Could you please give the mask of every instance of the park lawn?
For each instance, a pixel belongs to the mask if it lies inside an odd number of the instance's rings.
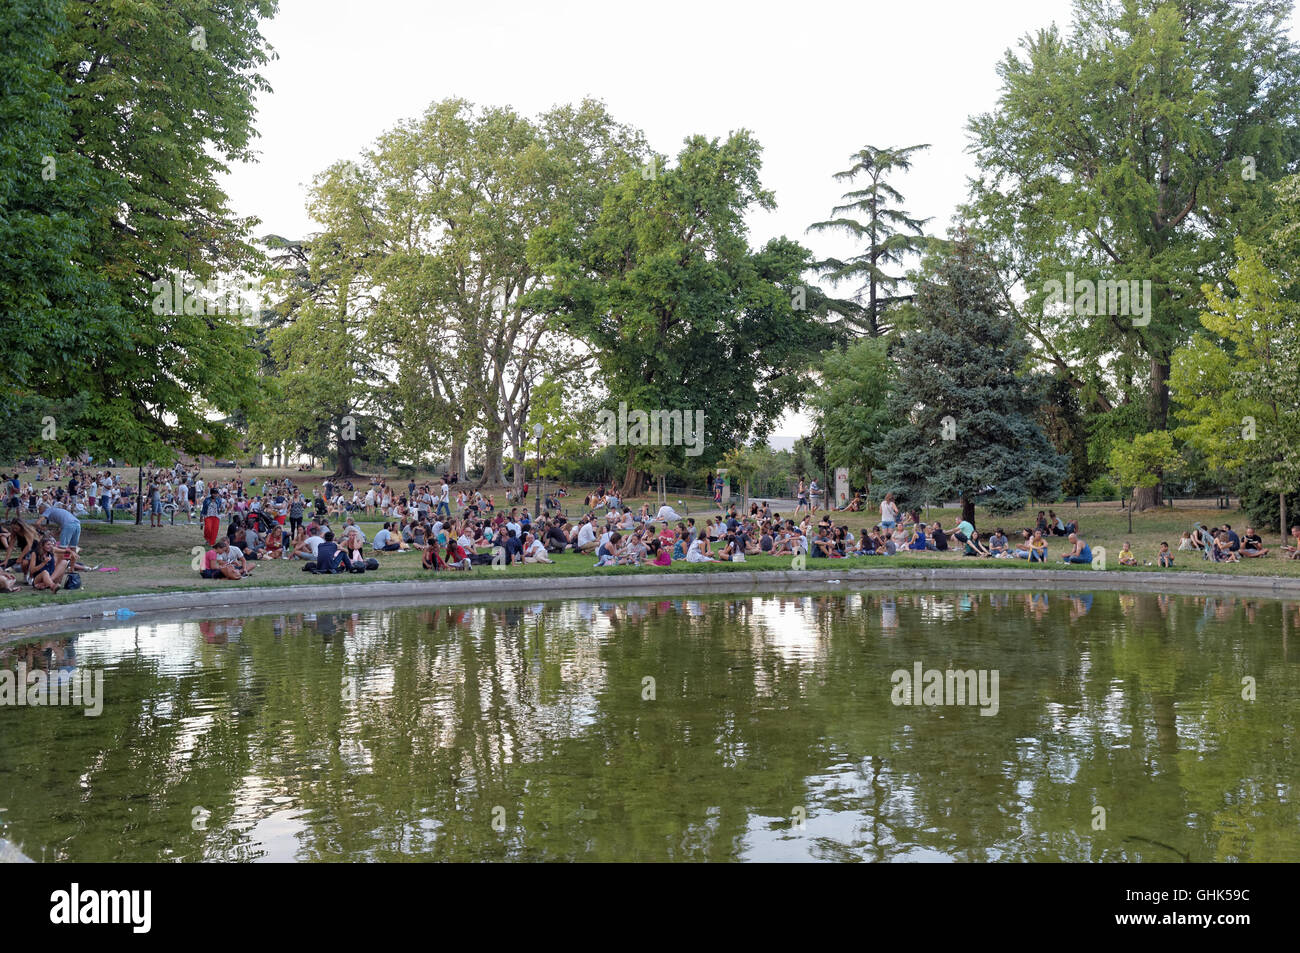
[[[38,593],[28,588],[16,594],[0,594],[0,609],[118,595],[226,588],[375,582],[419,579],[500,578],[506,587],[510,576],[572,577],[586,575],[601,577],[633,573],[698,573],[791,568],[791,557],[751,557],[744,563],[688,564],[678,561],[670,569],[650,566],[594,569],[594,557],[567,553],[554,557],[555,565],[514,566],[495,573],[490,567],[477,566],[468,574],[452,572],[434,574],[421,570],[419,552],[377,554],[382,569],[363,575],[318,576],[303,572],[301,560],[260,561],[252,578],[236,582],[200,579],[192,566],[195,547],[204,547],[200,526],[166,525],[160,528],[123,523],[110,525],[86,519],[81,540],[83,559],[89,565],[117,566],[118,573],[83,572],[83,588],[74,592]],[[1236,564],[1210,564],[1194,553],[1177,553],[1174,570],[1157,570],[1145,564],[1154,562],[1159,542],[1165,539],[1175,550],[1181,533],[1198,521],[1217,526],[1227,519],[1239,533],[1246,526],[1240,511],[1209,508],[1163,508],[1134,515],[1132,534],[1128,533],[1128,517],[1113,503],[1061,508],[1066,517],[1080,520],[1081,535],[1095,550],[1106,548],[1108,572],[1157,571],[1193,571],[1232,575],[1300,576],[1300,561],[1284,560],[1277,554]],[[1018,566],[1028,572],[1055,571],[1092,572],[1091,567],[1062,565],[1059,557],[1068,544],[1061,538],[1050,539],[1048,563],[964,558],[954,552],[838,560],[806,559],[807,570],[835,572],[858,567],[901,568],[945,566],[966,568]],[[990,531],[1000,525],[1009,532],[1030,522],[1037,507],[1006,519],[977,512],[977,524]],[[846,522],[855,535],[875,521],[872,513],[836,513],[836,522]],[[1129,539],[1140,564],[1132,570],[1118,566],[1118,554],[1124,540]],[[958,521],[959,511],[932,509],[925,514],[927,521],[938,517],[949,530]],[[371,540],[380,522],[359,521]],[[1277,547],[1276,529],[1262,534],[1268,547]],[[700,510],[691,512],[701,521],[710,511]]]

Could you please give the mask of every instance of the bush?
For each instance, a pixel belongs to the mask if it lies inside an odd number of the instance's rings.
[[[1242,511],[1260,534],[1268,534],[1278,531],[1280,514],[1278,494],[1263,488],[1261,479],[1255,474],[1247,470],[1238,480],[1234,488],[1240,499]],[[1288,523],[1293,526],[1300,522],[1300,492],[1288,493],[1286,498]]]
[[[1091,502],[1100,501],[1113,501],[1119,498],[1120,492],[1113,482],[1105,476],[1099,476],[1088,483],[1084,493],[1086,499]]]

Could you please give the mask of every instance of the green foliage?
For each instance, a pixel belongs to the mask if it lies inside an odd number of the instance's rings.
[[[1109,459],[1109,468],[1116,482],[1123,487],[1137,487],[1150,488],[1158,485],[1164,472],[1176,468],[1180,461],[1180,456],[1174,446],[1173,437],[1169,431],[1163,430],[1138,435],[1130,441],[1113,446]]]
[[[1066,461],[1052,447],[1034,418],[1042,394],[1042,382],[1023,369],[1029,347],[1011,319],[1000,309],[991,273],[970,242],[962,240],[932,263],[918,287],[918,307],[925,320],[904,335],[891,355],[898,366],[897,384],[890,396],[889,412],[897,424],[876,447],[873,455],[885,464],[876,481],[879,494],[893,491],[903,506],[958,497],[970,503],[977,497],[995,513],[1007,513],[1023,507],[1029,498],[1054,499],[1058,495]]]
[[[1300,487],[1300,301],[1300,282],[1294,276],[1294,265],[1271,269],[1259,250],[1240,239],[1236,244],[1237,261],[1228,276],[1233,292],[1207,285],[1204,289],[1207,306],[1200,319],[1208,334],[1199,334],[1175,356],[1172,380],[1179,402],[1177,415],[1184,423],[1178,434],[1203,454],[1212,466],[1240,478],[1249,473],[1250,492],[1268,491],[1275,495],[1273,513],[1277,513],[1277,497]],[[1284,205],[1292,221],[1300,221],[1300,205]],[[1279,244],[1285,244],[1286,225],[1278,232]]]
[[[1111,480],[1104,476],[1098,476],[1089,483],[1084,494],[1089,501],[1102,501],[1115,500],[1120,497],[1120,490]]]
[[[1134,0],[1121,4],[1084,0],[1075,5],[1075,23],[1067,36],[1054,27],[1029,36],[1001,63],[1002,93],[996,110],[970,122],[980,169],[969,213],[979,220],[983,236],[1000,250],[1004,289],[1020,283],[1031,292],[1022,317],[1042,356],[1089,388],[1102,379],[1113,400],[1099,394],[1102,410],[1124,399],[1145,406],[1144,430],[1166,427],[1169,359],[1194,326],[1206,275],[1221,279],[1230,265],[1232,235],[1259,236],[1267,221],[1268,182],[1290,170],[1300,155],[1300,53],[1285,32],[1291,5],[1285,0],[1185,0]],[[1047,281],[1065,281],[1069,272],[1078,280],[1150,280],[1154,297],[1147,325],[1108,312],[1082,315],[1047,305]]]
[[[562,221],[533,235],[530,257],[550,278],[533,298],[595,354],[611,408],[624,400],[631,409],[705,410],[704,455],[687,461],[682,447],[627,447],[628,461],[635,468],[664,467],[666,457],[679,465],[709,465],[728,448],[765,435],[779,414],[797,402],[805,386],[804,372],[815,354],[834,340],[834,333],[814,318],[825,309],[824,300],[800,278],[812,261],[809,251],[782,237],[753,252],[749,247],[744,219],[749,212],[773,207],[773,198],[759,183],[759,144],[743,130],[722,141],[690,137],[671,168],[658,156],[646,167],[625,163],[618,182],[608,190],[596,225],[588,235],[573,221]]]
[[[538,463],[536,456],[536,439],[532,437],[533,427],[539,423],[543,426],[541,472],[544,476],[555,478],[563,475],[566,461],[581,459],[591,454],[593,443],[590,422],[594,416],[589,408],[568,397],[578,389],[570,382],[548,376],[533,388],[530,397],[527,431],[534,467]]]
[[[1112,450],[1116,445],[1128,442],[1146,430],[1147,416],[1145,409],[1139,404],[1124,403],[1107,412],[1091,415],[1087,420],[1087,457],[1090,466],[1107,468]]]
[[[67,425],[81,447],[100,453],[163,460],[176,448],[205,453],[225,452],[241,434],[214,417],[252,417],[258,407],[251,333],[237,315],[155,311],[153,283],[186,274],[205,281],[257,270],[260,259],[247,241],[249,223],[232,217],[219,182],[229,162],[252,158],[254,96],[268,87],[257,71],[271,56],[258,22],[276,12],[274,0],[228,0],[222,3],[150,0],[108,4],[66,0],[67,18],[59,22],[48,73],[60,81],[66,118],[57,130],[58,190],[51,196],[57,208],[66,170],[68,187],[87,198],[81,214],[82,236],[69,258],[98,282],[93,303],[64,328],[50,333],[32,387],[53,400],[87,394],[84,415]]]
[[[872,454],[873,447],[882,440],[892,424],[888,401],[894,369],[884,340],[869,338],[853,342],[844,349],[827,351],[817,372],[821,382],[809,391],[808,403],[818,416],[816,431],[824,441],[826,461],[830,468],[847,467],[856,485],[869,485],[871,470],[880,463]]]

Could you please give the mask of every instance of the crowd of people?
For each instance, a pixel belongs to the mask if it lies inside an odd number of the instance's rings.
[[[880,521],[855,533],[839,514],[866,509],[860,494],[838,511],[820,510],[822,492],[815,482],[799,480],[793,513],[784,519],[768,502],[754,501],[744,514],[733,504],[719,516],[682,518],[670,505],[627,507],[614,488],[602,486],[584,496],[581,514],[572,519],[561,509],[568,490],[558,485],[546,496],[544,513],[534,519],[526,506],[497,507],[492,494],[460,486],[454,475],[394,485],[376,476],[365,488],[327,477],[319,487],[299,487],[291,477],[245,479],[242,467],[206,482],[198,466],[177,465],[147,471],[140,503],[152,527],[162,526],[165,517],[201,525],[206,547],[198,572],[208,579],[240,579],[253,575],[262,559],[301,560],[309,571],[325,573],[374,571],[380,555],[418,553],[422,567],[432,570],[552,563],[555,555],[568,552],[592,556],[596,566],[669,566],[674,563],[739,562],[760,555],[831,559],[954,551],[969,557],[1047,562],[1051,539],[1062,539],[1061,561],[1088,565],[1095,559],[1077,524],[1049,510],[1038,512],[1032,526],[981,532],[966,518],[946,528],[941,519],[923,520],[918,509],[902,512],[892,493],[880,500]],[[66,463],[49,468],[60,484],[39,488],[15,474],[3,476],[7,510],[0,538],[4,551],[0,590],[76,588],[85,566],[80,551],[81,519],[107,516],[114,507],[134,505],[132,488],[110,470]],[[1183,535],[1176,551],[1164,542],[1145,564],[1171,568],[1178,552],[1193,551],[1217,563],[1269,556],[1270,551],[1252,526],[1239,536],[1230,525],[1210,528],[1199,524]],[[1300,560],[1300,527],[1294,527],[1281,555]],[[1139,558],[1126,541],[1117,556],[1120,566],[1138,566]],[[359,523],[382,523],[371,541]]]

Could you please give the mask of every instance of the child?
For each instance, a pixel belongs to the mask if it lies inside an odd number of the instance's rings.
[[[1172,568],[1174,564],[1174,556],[1170,551],[1168,543],[1162,541],[1160,545],[1158,556],[1158,565],[1162,568]]]
[[[1119,564],[1123,566],[1136,566],[1137,562],[1135,554],[1131,550],[1129,541],[1126,540],[1123,544],[1119,557]]]
[[[1196,548],[1192,541],[1190,531],[1183,531],[1181,538],[1179,548],[1180,551],[1194,551]]]

